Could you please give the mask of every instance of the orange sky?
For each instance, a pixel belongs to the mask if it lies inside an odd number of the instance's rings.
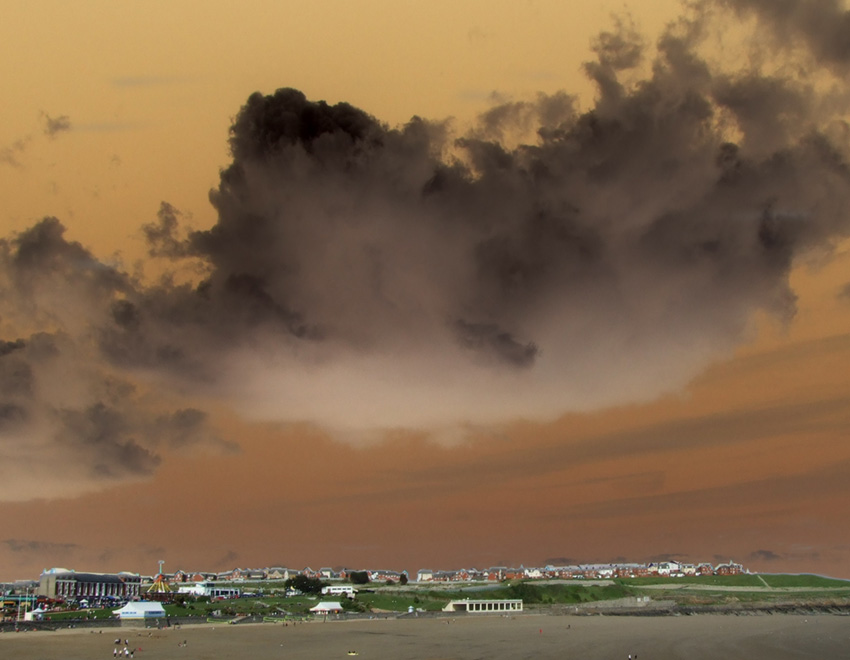
[[[35,578],[44,567],[152,572],[161,558],[167,570],[208,570],[275,565],[407,569],[624,560],[738,561],[764,572],[814,572],[850,578],[850,536],[845,525],[850,499],[850,296],[850,253],[845,230],[796,255],[788,281],[797,298],[794,318],[782,321],[757,300],[735,341],[713,343],[698,357],[670,358],[678,369],[667,372],[664,353],[676,354],[678,335],[661,327],[648,358],[629,351],[584,392],[565,386],[563,408],[556,406],[560,381],[550,373],[532,383],[546,403],[488,421],[490,384],[459,367],[456,403],[485,412],[438,429],[389,414],[374,433],[359,423],[339,424],[369,398],[342,401],[348,388],[360,386],[396,409],[407,392],[419,411],[453,410],[426,381],[379,385],[385,361],[345,361],[339,390],[303,371],[305,408],[324,391],[326,418],[298,418],[265,393],[275,388],[278,353],[255,355],[230,372],[245,381],[197,389],[139,366],[129,372],[143,416],[175,399],[207,413],[216,441],[207,445],[151,444],[161,461],[147,473],[81,477],[63,470],[68,446],[0,428],[0,579]],[[104,264],[152,278],[164,265],[147,261],[141,226],[155,222],[163,200],[179,210],[182,221],[197,229],[212,227],[218,218],[207,197],[231,159],[227,130],[250,94],[294,86],[312,100],[351,103],[393,128],[415,116],[436,120],[453,117],[456,132],[492,105],[566,90],[577,95],[580,112],[593,106],[595,90],[581,69],[595,34],[612,28],[620,3],[470,0],[461,2],[240,2],[122,4],[89,0],[80,3],[36,2],[8,6],[0,33],[0,66],[7,102],[0,132],[0,230],[8,240],[46,216],[56,216],[66,228],[65,240],[81,243]],[[629,8],[636,28],[649,42],[681,11],[674,0],[653,0]],[[19,318],[21,308],[0,308],[0,339],[9,343],[65,316]],[[55,375],[63,407],[74,407],[76,381]],[[399,359],[414,368],[433,357],[428,351]],[[49,136],[44,128],[64,116],[69,124]],[[708,48],[718,62],[737,50]],[[828,112],[829,96],[811,114]],[[629,72],[638,80],[650,68]]]

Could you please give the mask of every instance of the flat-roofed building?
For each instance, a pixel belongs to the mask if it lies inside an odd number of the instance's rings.
[[[140,597],[141,575],[125,572],[115,574],[101,573],[86,573],[65,569],[54,568],[43,572],[40,577],[37,595],[68,600],[78,600],[82,599],[93,600],[112,598],[127,600]]]
[[[142,601],[138,601],[128,603],[120,609],[113,610],[113,613],[117,615],[121,619],[137,619],[162,618],[166,616],[163,606],[160,602]]]
[[[178,592],[180,593],[191,594],[195,596],[206,596],[212,598],[239,598],[242,594],[242,590],[236,587],[220,586],[212,581],[202,581],[189,586],[180,586]]]
[[[520,599],[465,599],[451,601],[443,608],[443,612],[495,613],[519,612],[523,610],[523,601]]]

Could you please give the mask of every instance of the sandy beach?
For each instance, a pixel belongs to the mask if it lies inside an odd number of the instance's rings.
[[[850,617],[823,615],[644,617],[586,617],[525,615],[514,617],[465,616],[453,620],[438,618],[305,623],[286,626],[281,624],[203,625],[153,631],[134,627],[36,632],[5,633],[0,636],[0,657],[19,660],[108,660],[113,657],[114,640],[120,633],[122,650],[126,638],[137,660],[341,660],[355,656],[360,660],[495,660],[580,658],[584,660],[639,658],[643,660],[708,659],[775,660],[809,658],[824,660],[850,657]]]

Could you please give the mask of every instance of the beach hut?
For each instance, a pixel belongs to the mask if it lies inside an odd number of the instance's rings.
[[[114,610],[113,613],[119,616],[120,620],[159,618],[165,617],[165,612],[161,603],[148,601],[136,601],[127,603],[124,607]]]

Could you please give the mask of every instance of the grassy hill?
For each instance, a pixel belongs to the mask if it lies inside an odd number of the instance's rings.
[[[840,589],[850,587],[850,581],[809,574],[792,575],[780,574],[760,574],[759,577],[763,579],[769,586],[776,588],[833,588]]]

